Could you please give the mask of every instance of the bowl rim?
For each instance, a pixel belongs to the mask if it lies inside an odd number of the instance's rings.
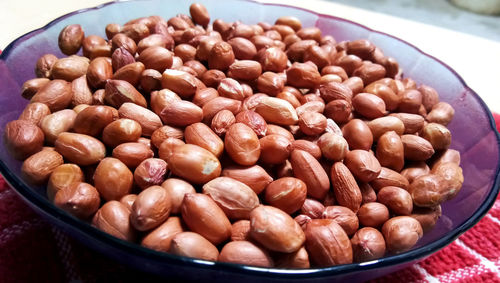
[[[162,261],[174,265],[184,265],[204,269],[220,269],[226,272],[285,279],[292,279],[317,278],[370,270],[378,268],[398,265],[420,259],[438,251],[451,243],[462,234],[472,227],[482,219],[493,205],[500,190],[500,158],[495,169],[496,176],[489,194],[479,208],[459,226],[440,239],[421,247],[399,254],[387,256],[377,260],[318,268],[298,269],[267,268],[230,263],[216,262],[184,257],[156,251],[141,246],[135,243],[125,241],[112,236],[68,214],[54,206],[46,199],[37,194],[33,194],[31,188],[23,183],[7,166],[4,161],[0,159],[0,172],[8,184],[32,207],[46,216],[51,217],[60,227],[64,223],[77,233],[83,233],[86,237],[90,237],[99,242],[122,250],[135,256]],[[500,153],[500,135],[496,128],[494,119],[491,112],[485,103],[477,93],[471,89],[457,72],[441,60],[423,51],[409,42],[384,32],[372,29],[366,26],[350,20],[328,14],[320,13],[305,8],[279,3],[264,3],[257,0],[233,0],[253,3],[259,5],[284,7],[296,9],[321,17],[333,19],[355,25],[372,33],[377,33],[401,42],[448,69],[460,82],[466,91],[472,93],[486,113],[490,123],[490,127],[494,131],[498,148]],[[26,33],[13,40],[3,51],[0,55],[0,60],[5,62],[15,47],[17,43],[25,40],[33,34],[44,31],[68,17],[93,10],[97,10],[112,5],[130,2],[146,2],[152,0],[115,0],[92,7],[76,10],[58,17],[41,27]]]

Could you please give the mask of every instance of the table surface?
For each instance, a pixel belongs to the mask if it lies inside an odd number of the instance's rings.
[[[351,20],[398,37],[413,44],[425,52],[438,58],[456,70],[464,79],[468,85],[480,95],[492,111],[500,112],[500,94],[497,86],[500,74],[500,42],[476,36],[417,22],[336,3],[314,0],[303,1],[295,0],[260,0],[264,2],[281,3],[305,8],[321,13],[326,13]],[[84,1],[72,0],[48,0],[44,1],[32,0],[22,1],[3,1],[0,13],[0,26],[4,29],[0,36],[0,49],[4,49],[12,41],[23,34],[40,27],[57,17],[78,9],[95,6],[110,1],[104,0],[88,0]]]

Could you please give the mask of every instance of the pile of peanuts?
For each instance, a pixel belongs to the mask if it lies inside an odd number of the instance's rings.
[[[268,267],[293,268],[321,267],[372,260],[411,249],[423,235],[435,225],[441,214],[440,204],[457,195],[464,181],[458,151],[450,149],[451,133],[446,127],[455,113],[448,103],[439,101],[438,93],[430,86],[420,85],[410,78],[403,78],[397,62],[366,39],[338,42],[315,27],[303,27],[299,19],[289,16],[278,18],[274,25],[263,23],[251,25],[217,19],[211,24],[207,9],[199,4],[192,4],[188,15],[180,14],[166,21],[159,16],[138,18],[121,25],[112,23],[106,26],[107,39],[94,35],[86,35],[79,24],[67,25],[59,35],[59,47],[68,57],[60,58],[48,53],[38,59],[35,70],[37,78],[26,81],[22,87],[22,96],[30,101],[17,120],[7,123],[4,134],[5,145],[16,159],[23,160],[22,174],[26,181],[36,185],[47,184],[47,196],[57,207],[111,235],[155,250],[193,258]],[[75,55],[82,48],[83,56]]]

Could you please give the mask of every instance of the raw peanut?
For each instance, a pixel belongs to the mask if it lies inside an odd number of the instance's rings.
[[[59,35],[58,40],[58,45],[62,52],[66,55],[71,55],[77,53],[81,46],[83,40],[85,36],[83,30],[81,26],[77,24],[73,24],[67,26],[62,29]]]
[[[366,86],[363,90],[363,92],[370,93],[371,93],[383,99],[385,103],[387,111],[392,111],[396,109],[401,101],[401,97],[396,94],[390,87],[381,83],[376,83]]]
[[[132,24],[127,24],[123,26],[121,32],[129,37],[136,42],[138,42],[149,35],[149,29],[145,24],[141,23],[130,23]]]
[[[292,143],[292,150],[302,150],[307,152],[317,159],[321,159],[322,153],[320,148],[316,143],[306,140],[304,140],[300,139],[302,140],[297,140]]]
[[[435,89],[429,86],[423,84],[418,87],[418,91],[422,94],[422,103],[425,108],[427,112],[431,111],[432,107],[439,102],[439,96]]]
[[[301,247],[298,251],[288,254],[279,254],[275,260],[275,263],[276,267],[281,268],[310,268],[309,256],[305,248]]]
[[[419,109],[422,104],[422,95],[418,90],[412,89],[408,89],[399,94],[401,97],[401,101],[398,107],[398,111],[401,112],[417,114],[419,113]]]
[[[154,229],[160,225],[169,217],[171,209],[171,198],[167,191],[163,187],[157,186],[151,186],[139,193],[132,206],[130,218],[130,222],[134,228],[140,231],[146,231]]]
[[[307,225],[305,230],[306,238],[305,246],[311,261],[319,266],[328,266],[353,263],[353,254],[350,240],[344,230],[332,219],[312,219]]]
[[[302,132],[307,135],[317,135],[323,133],[326,128],[327,123],[326,118],[326,117],[319,113],[311,112],[306,112],[299,116],[298,124]]]
[[[161,73],[156,70],[152,69],[146,69],[141,73],[140,84],[140,85],[144,91],[145,90],[148,94],[152,91],[159,90],[161,87],[161,80],[162,76]]]
[[[426,119],[428,122],[441,124],[445,126],[452,120],[455,111],[451,105],[445,102],[439,102],[432,107],[431,111],[427,114]]]
[[[51,74],[53,79],[60,79],[69,82],[81,76],[86,74],[89,65],[89,61],[87,58],[78,56],[73,54],[72,56],[64,58],[58,59],[54,64],[51,69]]]
[[[264,197],[267,203],[275,207],[280,209],[289,214],[291,214],[299,210],[303,205],[306,198],[307,192],[307,188],[305,183],[301,180],[296,178],[290,177],[285,177],[276,180],[270,183],[266,188]]]
[[[432,167],[432,173],[439,175],[444,178],[447,183],[447,194],[446,199],[452,199],[457,195],[461,188],[464,181],[464,177],[461,169],[458,164],[451,162],[445,162],[447,163],[442,163]]]
[[[274,264],[272,259],[267,251],[251,242],[247,241],[231,241],[224,246],[219,254],[218,261],[223,262],[242,264],[253,266],[268,267],[273,267]]]
[[[212,153],[205,149],[195,145],[186,144],[175,147],[171,155],[167,159],[168,168],[172,171],[172,173],[185,179],[193,183],[200,184],[205,183],[219,176],[221,172],[221,166],[219,161]]]
[[[325,208],[323,204],[320,202],[316,200],[307,198],[300,209],[300,213],[308,216],[313,219],[317,219],[321,217]]]
[[[72,90],[72,94],[71,105],[76,106],[82,104],[92,104],[92,93],[87,82],[87,77],[88,76],[84,75],[72,81],[71,86]]]
[[[335,198],[339,204],[348,208],[355,212],[357,212],[361,204],[362,198],[360,190],[358,186],[354,177],[349,170],[343,163],[339,162],[335,162],[332,167],[330,172],[331,180],[333,188],[335,194]]]
[[[445,201],[448,197],[448,184],[446,180],[440,175],[434,174],[429,174],[420,176],[413,181],[409,187],[408,191],[411,195],[414,205],[422,207],[431,207],[436,206],[440,204]]]
[[[359,223],[358,218],[354,212],[347,207],[339,206],[326,206],[322,214],[321,218],[326,219],[331,219],[333,220],[342,227],[348,236],[353,235],[357,231],[359,227]]]
[[[169,252],[172,240],[174,236],[184,231],[181,221],[180,217],[171,216],[162,224],[147,234],[141,241],[141,245],[150,249],[162,252]]]
[[[27,105],[19,117],[18,120],[23,120],[31,123],[38,126],[43,118],[51,113],[51,112],[47,105],[43,103],[35,102],[36,103],[31,103]]]
[[[392,218],[385,222],[382,228],[382,233],[385,239],[387,249],[394,253],[400,253],[411,249],[422,236],[423,234],[422,227],[418,221],[408,216],[398,216]]]
[[[362,196],[362,204],[368,203],[371,202],[375,202],[377,199],[376,193],[375,192],[371,185],[368,183],[359,182],[358,185],[360,188],[360,189]]]
[[[440,204],[438,206],[427,208],[414,207],[414,209],[411,215],[409,216],[417,220],[421,225],[424,233],[425,233],[431,230],[436,224],[442,213]]]
[[[376,156],[381,165],[388,168],[392,169],[398,172],[403,168],[404,164],[404,149],[403,144],[399,135],[394,131],[388,131],[381,135],[377,143]]]
[[[163,126],[155,130],[151,136],[151,141],[153,145],[157,148],[159,148],[164,141],[168,138],[174,138],[182,140],[184,139],[184,133],[182,129],[177,128],[169,126]]]
[[[189,60],[184,63],[184,66],[190,68],[196,72],[196,76],[199,80],[201,78],[203,74],[207,71],[207,69],[201,62],[194,60]]]
[[[217,88],[217,92],[218,92],[220,96],[229,98],[242,101],[245,99],[245,93],[242,85],[237,81],[231,78],[227,78],[221,80],[218,87]]]
[[[143,63],[139,62],[135,62],[126,65],[117,70],[113,75],[112,80],[125,81],[132,85],[133,86],[137,86],[140,81],[142,73],[145,71],[145,67]],[[127,92],[132,93],[133,89]],[[126,96],[126,92],[124,92],[124,96]],[[142,104],[142,98],[141,100],[140,104],[141,102]],[[134,102],[138,104],[140,103]],[[128,85],[127,88],[129,88]]]
[[[103,130],[102,136],[102,140],[107,146],[114,147],[122,143],[130,142],[134,142],[138,140],[142,133],[142,129],[141,125],[137,122],[131,119],[118,119],[108,124]]]
[[[159,128],[163,125],[161,121],[160,117],[150,110],[133,103],[126,102],[122,104],[118,111],[121,119],[125,118],[133,120],[139,123],[141,127],[142,131],[142,135],[147,137],[151,136],[154,131]]]
[[[245,219],[249,219],[250,212],[259,205],[259,199],[253,190],[244,183],[228,177],[219,177],[210,181],[203,186],[203,193],[211,197],[224,212],[228,218],[232,220]]]
[[[208,196],[203,194],[185,194],[181,208],[182,218],[188,227],[194,232],[198,233],[215,245],[220,244],[230,237],[231,233],[231,224],[221,208],[216,203],[213,199]]]
[[[113,200],[105,203],[97,212],[94,216],[92,221],[92,225],[101,230],[111,235],[123,240],[132,241],[135,239],[135,232],[132,227],[129,220],[130,212],[125,205],[117,201]]]
[[[169,178],[164,181],[161,185],[167,192],[170,196],[171,202],[171,213],[176,214],[180,213],[180,210],[182,203],[185,194],[192,193],[196,193],[194,188],[191,184],[181,179],[173,178]]]
[[[280,34],[281,38],[285,38],[287,36],[291,34],[295,34],[295,31],[290,27],[286,25],[275,24],[275,25],[271,27],[271,30],[277,31]]]
[[[210,20],[210,17],[206,8],[206,7],[201,4],[197,3],[192,3],[189,8],[190,14],[194,22],[195,23],[205,27],[207,26]]]
[[[168,69],[163,72],[161,84],[162,88],[166,88],[171,90],[183,98],[187,98],[193,96],[197,90],[204,84],[194,76],[186,72],[172,69]]]
[[[301,29],[302,27],[301,21],[297,18],[292,16],[282,16],[276,20],[275,24],[284,25],[286,25],[290,27],[295,31],[297,31]]]
[[[382,226],[389,218],[389,210],[384,204],[377,202],[369,202],[363,204],[360,208],[357,213],[358,218],[361,225],[367,227],[372,227],[377,228]]]
[[[378,64],[368,63],[363,63],[363,64],[354,70],[352,74],[354,76],[360,77],[363,81],[365,85],[371,84],[370,83],[382,78],[386,76],[386,71],[384,67]]]
[[[185,30],[190,28],[191,26],[189,23],[185,18],[181,17],[182,14],[179,14],[178,16],[170,18],[168,21],[168,25],[173,27],[176,30]]]
[[[382,167],[380,173],[375,180],[373,180],[370,184],[376,192],[377,191],[378,191],[384,187],[389,186],[394,186],[402,188],[406,190],[408,189],[410,185],[407,179],[403,176],[397,172],[388,168],[384,167]]]
[[[404,125],[405,131],[404,129],[404,134],[414,134],[421,131],[421,130],[424,126],[424,118],[420,115],[416,114],[404,113],[391,113],[390,116],[392,116],[396,117],[402,121]]]
[[[46,84],[42,87],[38,91],[31,99],[31,103],[39,102],[46,104],[49,108],[51,112],[55,112],[63,109],[69,106],[71,102],[72,94],[71,88],[71,84],[65,81],[57,79],[54,79]]]
[[[185,128],[185,133],[184,131],[186,143],[190,144],[194,144],[199,146],[208,150],[212,153],[218,158],[222,153],[224,148],[224,142],[206,125],[202,123],[194,123]]]
[[[74,122],[73,130],[77,133],[84,134],[92,136],[96,136],[100,135],[102,131],[107,125],[113,121],[113,114],[111,110],[107,107],[103,106],[89,106],[76,115]]]
[[[365,39],[357,39],[359,40],[348,41],[346,47],[347,47],[347,51],[349,54],[353,54],[363,59],[370,59],[372,54],[375,50],[376,46],[372,44],[372,43]]]
[[[326,117],[331,119],[337,123],[344,123],[348,122],[351,117],[352,111],[352,105],[346,100],[342,99],[338,99],[332,101],[325,105],[324,114]]]
[[[405,131],[404,124],[401,120],[396,117],[390,116],[383,117],[377,118],[368,122],[367,124],[373,135],[374,141],[378,141],[379,138],[385,133],[389,131],[395,131],[398,135],[402,135]]]
[[[297,108],[301,106],[300,102],[299,101],[292,93],[284,91],[282,91],[276,95],[276,97],[287,101],[294,107],[295,107],[297,111]],[[300,116],[301,113],[296,113]]]
[[[240,220],[238,221],[237,221],[232,224],[231,233],[231,241],[247,241],[251,239],[250,236],[250,229],[251,225],[249,220]]]
[[[201,61],[207,61],[210,55],[211,50],[215,44],[216,43],[221,41],[220,35],[219,37],[211,36],[206,36],[202,38],[201,38],[196,51],[196,59],[200,60]],[[239,49],[237,48],[233,48],[235,55],[238,54]],[[245,58],[248,59],[252,59],[256,52],[256,50],[254,50],[254,52],[251,58]],[[227,42],[233,45],[233,43],[229,41]],[[245,59],[243,58],[237,58],[240,59]],[[216,71],[220,72],[219,70]],[[223,72],[220,73],[224,74]]]
[[[144,97],[135,88],[135,87],[128,82],[123,80],[111,79],[113,80],[108,80],[105,86],[105,95],[104,100],[110,105],[116,108],[121,107],[123,103],[129,102],[134,103],[140,106],[145,107],[148,105]]]
[[[247,111],[242,111],[236,115],[235,120],[236,123],[242,123],[246,125],[252,129],[257,135],[257,136],[262,137],[266,135],[267,129],[267,124],[263,117],[259,114],[251,110],[245,110]]]
[[[75,182],[67,186],[62,188],[55,194],[54,201],[55,206],[60,208],[74,216],[78,217],[77,218],[85,220],[96,213],[99,208],[100,202],[100,198],[96,188],[89,184],[81,182]]]
[[[262,66],[263,71],[268,72],[275,72],[277,73],[282,72],[286,69],[287,63],[287,57],[285,53],[280,49],[276,47],[269,47],[264,50],[260,56],[259,61]]]
[[[126,165],[116,158],[107,157],[101,161],[95,170],[93,177],[94,185],[103,199],[107,201],[114,200],[118,200],[131,192],[133,184],[133,175]]]
[[[311,45],[305,50],[303,58],[304,62],[310,61],[317,65],[318,68],[321,69],[331,63],[330,60],[328,52],[323,48],[319,46],[315,45]]]
[[[367,151],[363,150],[354,150],[347,152],[344,161],[345,164],[352,174],[359,180],[363,182],[369,182],[373,180],[380,174],[381,166],[379,162],[375,156],[371,153]]]
[[[386,246],[384,238],[380,231],[376,229],[370,227],[366,227],[357,231],[351,240],[351,243],[353,251],[353,257],[355,262],[361,262],[373,260],[380,258],[384,256],[386,250]]]
[[[83,172],[78,165],[69,163],[68,163],[57,166],[50,175],[49,180],[47,186],[47,196],[49,200],[53,201],[55,196],[58,191],[71,185],[72,183],[83,182],[84,180]]]
[[[209,241],[201,235],[197,233],[191,232],[179,232],[171,239],[169,253],[182,256],[195,258],[205,260],[215,261],[218,259],[219,253],[216,247]]]
[[[113,70],[110,62],[107,57],[99,57],[92,60],[89,65],[87,69],[86,76],[88,82],[91,87],[96,88],[103,88],[105,85],[107,80],[111,78],[113,74]]]
[[[460,154],[461,153],[456,150],[450,149],[448,149],[442,153],[436,154],[434,161],[433,159],[432,168],[433,168],[437,166],[442,163],[451,162],[455,163],[460,166]]]
[[[98,48],[107,44],[107,43],[105,39],[99,36],[95,35],[89,35],[84,38],[82,42],[82,51],[84,57],[90,58],[91,53],[93,53],[95,49],[100,49]],[[135,52],[136,51],[132,52],[135,53]]]
[[[298,61],[303,61],[304,54],[308,48],[312,45],[316,45],[318,44],[316,41],[312,40],[300,40],[294,43],[293,43],[289,46],[288,46],[286,54],[287,54],[289,60],[293,62]]]
[[[234,115],[231,111],[227,110],[221,110],[214,116],[211,122],[211,128],[216,134],[220,136],[224,136],[229,128],[229,127],[235,123],[236,123],[236,119]],[[266,130],[267,132],[267,128],[266,126]]]
[[[222,176],[230,177],[245,184],[251,188],[256,194],[260,194],[264,189],[267,185],[273,181],[273,179],[263,168],[258,165],[251,166],[235,166],[225,167],[222,171]]]
[[[346,140],[341,136],[337,134],[329,133],[325,133],[318,139],[318,145],[320,149],[323,156],[328,159],[335,161],[339,161],[343,159],[348,151],[349,150],[349,146]]]
[[[277,95],[283,90],[286,80],[286,78],[278,74],[271,72],[264,72],[257,80],[257,90],[263,93],[270,95]]]
[[[260,157],[261,151],[261,147],[257,136],[253,130],[249,127],[242,123],[234,123],[228,130],[226,134],[224,142],[226,151],[232,159],[232,160],[241,165],[254,165]]]
[[[305,231],[306,228],[308,223],[311,222],[312,218],[304,214],[298,214],[294,219],[300,226],[303,231]]]
[[[430,142],[423,138],[415,135],[402,135],[401,138],[404,148],[404,153],[405,159],[419,161],[424,161],[430,158],[435,152]]]
[[[324,199],[330,187],[330,182],[326,173],[319,162],[311,155],[308,152],[300,150],[293,150],[290,156],[290,161],[293,169],[293,173],[295,177],[302,180],[306,184],[307,188],[307,195],[319,200]]]
[[[51,74],[51,69],[54,64],[58,59],[55,55],[51,54],[44,54],[37,60],[35,70],[36,76],[39,78],[50,78]]]
[[[370,119],[378,118],[384,116],[386,111],[385,106],[385,102],[379,97],[373,94],[367,93],[359,93],[354,97],[352,101],[354,109],[363,116]]]
[[[135,168],[143,161],[149,158],[152,158],[154,154],[150,147],[144,144],[137,142],[131,142],[125,143],[119,145],[113,149],[112,156],[120,160],[126,165],[131,168]]]
[[[148,158],[141,162],[137,167],[134,172],[134,179],[136,184],[143,190],[151,186],[157,186],[161,184],[165,179],[168,172],[167,164],[164,160],[157,158]]]
[[[137,59],[138,61],[143,63],[146,69],[152,69],[156,70],[161,73],[168,69],[172,67],[172,53],[165,48],[160,46],[153,46],[145,49],[141,52]]]
[[[217,69],[222,71],[226,71],[229,67],[235,60],[235,56],[232,48],[230,44],[226,42],[220,41],[221,42],[216,42],[210,50],[208,58],[208,64],[210,69]]]
[[[14,158],[19,160],[23,160],[32,155],[38,152],[42,149],[44,142],[44,132],[39,127],[35,125],[30,122],[23,120],[15,120],[6,124],[4,132],[4,142],[6,147],[9,152]]]
[[[261,151],[259,160],[265,164],[280,164],[284,162],[289,156],[292,150],[292,146],[290,142],[286,137],[279,135],[267,135],[259,140],[260,146]]]
[[[57,138],[59,134],[69,131],[73,129],[77,114],[73,110],[69,109],[65,109],[53,113],[46,116],[42,119],[40,123],[40,127],[44,134],[45,138],[48,143],[53,144]]]
[[[364,87],[364,84],[361,78],[355,76],[347,78],[347,73],[346,75],[344,69],[340,68],[341,67],[335,66],[339,68],[344,72],[339,75],[340,76],[345,80],[341,83],[343,84],[352,90],[353,94],[354,95],[355,95],[363,91]],[[345,77],[341,76],[345,73]],[[332,66],[328,66],[325,68],[330,67],[334,67]]]
[[[234,53],[235,58],[239,60],[250,60],[254,58],[257,53],[257,50],[254,44],[249,40],[245,38],[241,37],[233,37],[227,41],[231,46]]]
[[[90,136],[81,134],[66,132],[59,134],[55,142],[55,150],[61,154],[68,161],[82,166],[95,164],[102,160],[106,155],[106,148],[102,142]]]
[[[63,156],[57,152],[52,150],[42,150],[27,158],[23,163],[21,169],[21,174],[24,179],[33,184],[38,185],[45,183],[49,178],[52,172],[59,166],[63,164]]]
[[[34,78],[36,79],[31,79],[24,82],[21,88],[21,96],[26,99],[30,100],[40,89],[50,81],[48,78]]]
[[[92,94],[92,104],[95,105],[104,105],[105,103],[104,98],[105,100],[105,91],[104,89],[100,89],[96,91]]]
[[[372,146],[374,138],[372,132],[367,124],[361,120],[357,119],[353,119],[347,123],[342,129],[343,135],[348,144],[350,149],[355,149],[370,150]]]
[[[185,62],[196,59],[195,58],[196,50],[196,48],[188,44],[179,44],[174,48],[174,52],[175,56],[179,57],[183,62]],[[193,74],[193,75],[197,76],[194,74]],[[186,34],[188,33],[183,33]]]
[[[224,110],[230,110],[233,114],[237,114],[240,110],[242,105],[241,101],[236,100],[222,97],[218,97],[211,100],[204,105],[202,109],[203,111],[203,116],[204,122],[210,123],[212,119],[219,111]]]
[[[74,107],[73,106],[73,111],[77,114],[79,114],[81,112],[85,109],[91,106],[87,104],[80,104],[78,105]],[[115,109],[110,106],[108,106],[109,108],[107,109]]]
[[[228,76],[235,79],[248,81],[257,79],[262,73],[262,68],[260,63],[252,60],[241,60],[233,63],[229,66],[228,72]]]
[[[186,126],[195,123],[200,122],[203,118],[203,110],[199,107],[192,103],[188,101],[179,100],[172,102],[163,108],[160,114],[161,119],[168,125],[177,126]]]
[[[119,70],[121,68],[129,64],[135,63],[136,62],[134,56],[127,51],[127,49],[126,49],[122,47],[115,49],[111,57],[112,61],[112,68],[115,72]]]
[[[413,209],[413,203],[411,195],[405,190],[401,188],[393,186],[388,186],[382,188],[377,195],[377,201],[385,205],[392,212],[397,215],[410,215]]]
[[[176,147],[186,144],[183,140],[176,138],[171,138],[169,137],[163,141],[158,149],[158,157],[166,161],[168,160],[168,159],[172,154]]]
[[[296,251],[304,244],[305,238],[304,233],[298,223],[293,220],[288,214],[277,208],[270,206],[261,205],[254,209],[250,214],[251,229],[250,234],[253,239],[268,249],[274,251],[289,253]]]
[[[320,82],[321,78],[317,68],[314,64],[310,64],[294,62],[291,67],[286,70],[287,80],[287,84],[294,87],[301,88],[314,88],[318,86]]]
[[[219,96],[219,94],[216,89],[209,87],[208,87],[204,89],[198,89],[193,97],[192,102],[197,105],[197,106],[202,107],[209,101]]]
[[[451,134],[448,128],[440,124],[436,123],[429,123],[424,126],[422,133],[422,137],[430,142],[434,150],[447,150],[451,143]]]
[[[292,142],[295,140],[293,135],[289,131],[282,127],[276,125],[268,124],[267,129],[267,135],[274,135],[272,134],[280,135],[284,136]]]
[[[410,184],[417,178],[420,176],[425,175],[430,173],[430,169],[427,164],[423,161],[418,161],[420,162],[413,162],[409,164],[400,172],[402,176],[403,176],[407,179]]]
[[[296,111],[293,107],[289,102],[285,100],[272,97],[265,97],[260,100],[260,102],[254,110],[259,114],[269,123],[274,123],[280,125],[295,125],[298,121],[298,117]]]
[[[341,83],[335,82],[329,82],[325,84],[324,84],[319,87],[319,92],[322,99],[327,103],[331,102],[331,101],[340,99],[345,100],[349,102],[351,102],[353,95],[352,90],[345,85]]]

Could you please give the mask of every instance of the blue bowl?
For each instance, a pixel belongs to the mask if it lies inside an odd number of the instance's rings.
[[[288,6],[233,0],[226,1],[197,0],[207,7],[212,19],[220,18],[226,21],[240,20],[246,23],[256,23],[262,21],[273,23],[279,16],[292,15],[300,18],[304,26],[318,26],[325,35],[331,34],[339,41],[366,38],[381,48],[386,55],[396,58],[406,75],[419,83],[430,85],[437,90],[442,101],[450,103],[455,109],[455,116],[449,127],[453,135],[452,148],[460,151],[465,182],[459,195],[442,206],[443,214],[435,228],[424,236],[412,250],[401,254],[387,256],[381,259],[368,262],[309,269],[285,269],[265,268],[192,259],[158,252],[113,237],[67,214],[54,206],[46,199],[44,187],[31,186],[22,179],[20,172],[21,163],[10,156],[2,142],[0,146],[0,171],[6,180],[28,204],[54,224],[60,227],[88,246],[108,256],[135,268],[169,278],[173,277],[197,280],[312,280],[323,279],[356,282],[378,277],[405,267],[443,248],[479,221],[493,204],[498,193],[499,169],[499,138],[491,113],[476,93],[468,87],[458,74],[436,58],[424,53],[414,46],[394,37],[347,20]],[[122,24],[131,19],[143,16],[158,15],[168,18],[180,13],[188,13],[190,1],[178,1],[144,0],[146,1],[115,2],[74,12],[56,19],[40,29],[30,32],[11,43],[0,56],[0,125],[3,129],[8,121],[16,119],[28,102],[20,96],[20,87],[25,80],[35,77],[34,66],[37,59],[45,53],[52,53],[59,57],[63,56],[57,45],[58,34],[63,27],[69,24],[78,23],[83,27],[87,35],[94,34],[105,37],[104,26],[113,22]]]

